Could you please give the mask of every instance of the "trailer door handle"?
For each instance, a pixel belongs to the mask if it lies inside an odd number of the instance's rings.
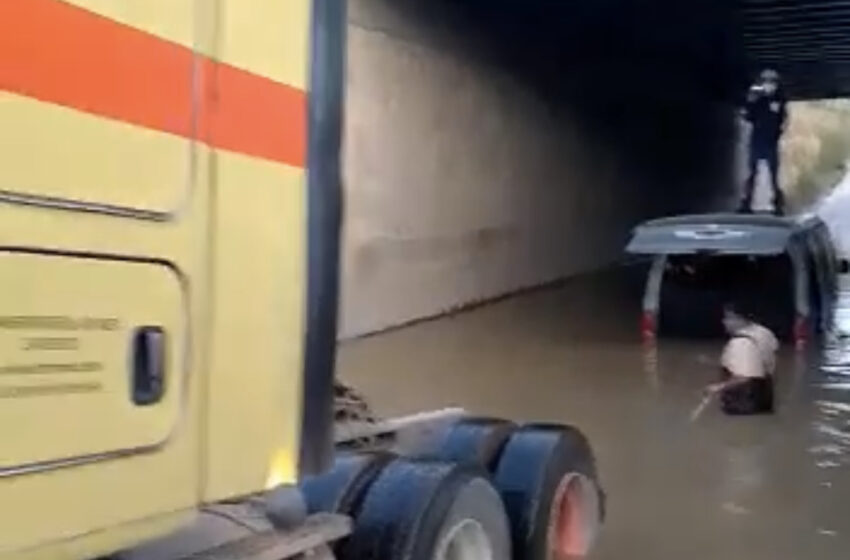
[[[166,335],[163,329],[157,326],[144,326],[136,329],[133,335],[130,360],[131,358],[132,377],[131,381],[132,401],[139,406],[146,406],[154,404],[161,400],[166,390],[165,375]]]

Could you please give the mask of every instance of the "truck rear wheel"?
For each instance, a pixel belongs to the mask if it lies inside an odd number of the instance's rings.
[[[589,554],[602,520],[603,495],[598,486],[595,462],[590,446],[583,434],[571,426],[553,425],[531,425],[518,429],[506,444],[494,476],[495,485],[502,495],[511,524],[514,554],[517,560],[545,560],[565,557],[580,557]]]
[[[473,418],[461,419],[451,426],[444,434],[437,451],[438,458],[442,460],[477,465],[483,467],[492,472],[496,468],[503,448],[513,432],[517,429],[516,425],[511,421],[495,418]]]
[[[422,462],[400,459],[388,465],[373,483],[355,514],[353,534],[336,550],[341,560],[511,560],[511,550],[508,521],[501,499],[483,472],[473,467],[440,462]]]
[[[300,488],[305,498],[308,513],[328,512],[350,515],[363,498],[371,484],[381,471],[393,458],[392,454],[383,452],[365,453],[338,454],[331,470],[323,474],[307,478],[301,483]]]

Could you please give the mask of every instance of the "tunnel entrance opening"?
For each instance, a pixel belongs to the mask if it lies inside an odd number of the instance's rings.
[[[621,248],[633,223],[652,216],[716,208],[733,198],[735,132],[732,87],[734,68],[725,23],[731,16],[726,3],[690,3],[662,0],[650,11],[639,1],[561,2],[350,0],[345,177],[347,204],[344,260],[342,337],[370,333],[605,267],[621,259]]]

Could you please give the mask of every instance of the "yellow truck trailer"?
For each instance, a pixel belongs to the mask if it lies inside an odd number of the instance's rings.
[[[587,551],[603,504],[589,445],[575,428],[464,418],[434,432],[428,443],[388,443],[408,459],[383,450],[335,455],[335,444],[366,438],[376,445],[415,426],[436,426],[431,417],[334,427],[333,404],[341,204],[340,157],[346,28],[345,0],[2,0],[0,12],[0,350],[0,559],[90,559],[118,553],[127,558],[284,558],[323,554],[346,558],[549,558],[552,553]],[[211,516],[235,531],[198,529]]]

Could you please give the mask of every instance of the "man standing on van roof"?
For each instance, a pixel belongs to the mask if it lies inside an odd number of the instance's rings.
[[[706,390],[710,393],[720,393],[722,409],[728,414],[738,415],[771,413],[774,409],[774,396],[773,377],[776,365],[776,353],[779,347],[778,340],[769,329],[757,323],[730,305],[724,308],[723,324],[730,337],[721,357],[722,381],[711,385]]]
[[[773,193],[774,213],[780,215],[784,213],[784,195],[779,185],[779,141],[787,120],[787,111],[785,95],[781,87],[778,73],[771,69],[765,69],[761,73],[758,81],[749,88],[743,117],[752,124],[752,128],[748,153],[748,174],[740,210],[742,212],[751,212],[755,182],[760,161],[764,161],[769,171]]]

